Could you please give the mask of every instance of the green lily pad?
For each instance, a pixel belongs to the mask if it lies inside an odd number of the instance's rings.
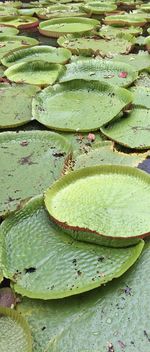
[[[110,2],[106,3],[102,3],[98,1],[88,1],[88,2],[80,6],[80,8],[84,10],[86,12],[92,14],[103,14],[107,12],[113,12],[117,9],[117,5],[113,3]]]
[[[149,35],[146,39],[145,37],[145,44],[149,53],[150,53],[150,37]]]
[[[50,128],[58,130],[71,131],[85,131],[96,130],[101,126],[114,118],[123,109],[132,102],[132,94],[123,88],[112,86],[104,82],[77,80],[71,81],[56,85],[52,87],[48,87],[35,97],[33,101],[33,115],[36,119],[36,120]]]
[[[63,18],[61,17],[83,17],[88,15],[84,12],[85,11],[80,10],[78,5],[76,4],[71,4],[67,5],[59,4],[60,5],[55,5],[41,9],[38,13],[38,17],[42,19]]]
[[[22,6],[22,2],[20,1],[5,1],[5,6],[9,7],[10,6],[16,8],[20,8]],[[4,5],[2,2],[2,7]]]
[[[120,86],[125,87],[129,86],[132,82],[138,78],[138,73],[129,65],[123,63],[117,62],[113,62],[104,60],[94,59],[90,59],[86,60],[80,60],[67,65],[67,69],[63,76],[59,79],[60,82],[64,82],[76,79],[93,80],[106,81],[112,84]]]
[[[18,133],[12,132],[5,132],[0,134],[1,163],[0,174],[0,181],[3,186],[1,190],[0,209],[0,215],[2,216],[7,215],[8,212],[13,211],[18,207],[22,200],[24,200],[41,193],[61,175],[65,160],[70,151],[70,144],[61,136],[52,132],[42,131],[34,131],[30,132],[22,132]]]
[[[100,22],[96,20],[85,18],[79,18],[71,17],[66,18],[64,17],[63,19],[59,18],[46,21],[40,23],[39,28],[40,33],[44,35],[57,38],[62,35],[64,35],[68,33],[83,33],[88,32],[100,25]]]
[[[140,46],[144,46],[145,44],[145,37],[144,36],[140,36],[136,38],[136,44],[138,44]]]
[[[107,16],[103,21],[105,24],[110,25],[129,26],[133,26],[137,27],[141,26],[141,27],[145,25],[146,21],[147,23],[145,16],[144,18],[144,13],[142,17],[142,14],[125,13],[127,14],[115,15]]]
[[[9,17],[13,16],[17,16],[18,14],[18,10],[16,8],[9,6],[11,7],[4,6],[0,6],[0,19],[4,17],[5,15],[5,17],[9,16],[7,17],[11,16]]]
[[[135,81],[135,85],[137,86],[150,87],[150,74],[146,72],[144,72],[140,74],[138,79]]]
[[[130,148],[139,149],[150,149],[150,122],[149,124],[150,116],[150,110],[146,109],[135,108],[129,115],[121,118],[117,121],[114,123],[110,124],[106,127],[102,127],[101,130],[102,133],[109,138],[117,142],[122,145],[126,146]]]
[[[71,173],[66,175],[52,185],[45,193],[45,204],[51,218],[59,227],[64,229],[74,238],[78,240],[117,247],[123,247],[138,242],[141,237],[148,236],[150,232],[149,219],[149,213],[150,201],[149,197],[150,185],[150,176],[144,172],[128,166],[102,165],[98,166],[88,167]],[[142,202],[138,201],[142,198]]]
[[[17,309],[27,320],[31,329],[33,337],[34,352],[41,352],[45,351],[50,352],[66,352],[70,351],[75,352],[96,352],[101,351],[132,352],[136,351],[141,352],[149,352],[149,321],[150,317],[149,296],[149,283],[148,279],[150,262],[150,245],[146,244],[142,253],[139,259],[127,273],[120,278],[113,281],[100,289],[97,289],[85,294],[61,300],[44,302],[40,300],[34,300],[23,298]],[[141,300],[141,292],[143,293]],[[130,329],[126,328],[130,325]]]
[[[36,39],[27,37],[25,36],[0,36],[0,59],[7,53],[12,50],[17,48],[24,47],[32,45],[37,45],[38,43],[38,41]]]
[[[139,0],[117,0],[116,3],[117,1],[117,5],[122,6],[123,5],[127,6],[128,9],[133,9],[137,7],[137,5],[141,4],[143,2]]]
[[[89,138],[89,134],[88,132],[83,133],[77,132],[76,133],[70,132],[60,132],[60,134],[64,136],[71,145],[72,147],[73,153],[75,152],[82,153],[86,153],[95,148],[95,144],[102,142],[104,139],[103,135],[98,131],[97,133],[95,130],[94,135],[94,137],[95,139],[91,141]],[[92,131],[91,133],[93,134]]]
[[[0,80],[4,75],[4,70],[3,66],[0,65]]]
[[[35,47],[17,49],[8,53],[1,61],[3,65],[8,67],[15,64],[22,62],[32,61],[37,61],[37,60],[51,63],[62,64],[67,63],[71,57],[71,52],[67,49],[60,48],[56,48],[51,46],[42,45],[40,46],[33,46]]]
[[[133,93],[133,104],[138,105],[142,107],[144,107],[148,109],[150,109],[150,87],[145,87],[141,86],[143,87],[136,86],[138,87],[133,87],[129,90]]]
[[[2,25],[0,25],[0,36],[13,36],[18,34],[19,32],[19,30],[13,27],[9,27]]]
[[[137,36],[143,32],[142,28],[138,27],[125,27],[127,28],[122,27],[118,27],[106,25],[103,25],[100,29],[98,33],[101,36],[107,39],[111,39],[112,38],[120,33],[124,33],[129,34],[135,36]]]
[[[146,12],[150,12],[150,1],[149,3],[145,3],[144,5],[144,3],[139,6],[139,9],[142,11]]]
[[[26,29],[34,27],[37,27],[39,23],[38,19],[33,17],[27,16],[20,16],[16,17],[14,16],[12,17],[8,17],[0,18],[0,25],[4,25],[11,26],[15,27],[19,29]]]
[[[10,66],[5,72],[6,77],[11,81],[24,83],[33,84],[41,86],[50,85],[54,84],[55,82],[58,78],[60,74],[62,74],[65,68],[62,65],[58,64],[53,64],[48,62],[40,61],[36,61],[20,62],[20,63]]]
[[[0,89],[1,105],[0,124],[0,128],[7,128],[19,126],[24,124],[32,120],[32,100],[33,96],[40,90],[37,87],[28,85],[12,85],[4,83],[0,83]]]
[[[142,240],[138,246],[129,247],[128,249],[114,249],[78,242],[73,240],[66,234],[54,227],[51,222],[44,206],[43,197],[39,197],[32,200],[20,211],[6,219],[3,223],[0,230],[1,242],[4,249],[2,257],[4,275],[14,281],[13,287],[15,291],[31,298],[52,299],[60,298],[84,292],[100,286],[104,283],[122,275],[138,258],[143,248]]]
[[[1,352],[32,352],[32,340],[30,330],[28,325],[24,318],[18,313],[15,311],[11,309],[3,307],[0,307],[0,348]]]
[[[114,147],[114,144],[110,141],[106,141],[99,143],[95,144],[95,147],[94,147],[86,153],[81,154],[77,154],[77,155],[73,160],[73,165],[72,170],[76,170],[90,166],[103,165],[124,165],[133,166],[133,167],[137,166],[145,160],[148,155],[149,157],[149,153],[134,154],[127,154],[122,152],[118,152]]]
[[[144,70],[148,70],[146,71],[150,72],[150,56],[147,52],[141,51],[138,53],[140,54],[119,55],[118,55],[114,58],[111,60],[127,63],[133,66],[134,69],[139,71],[140,72]]]
[[[82,37],[78,35],[74,35],[68,34],[68,35],[60,37],[58,40],[58,44],[61,46],[66,48],[72,51],[73,54],[78,54],[76,55],[83,54],[88,56],[93,55],[99,55],[103,57],[112,57],[117,55],[118,54],[122,53],[126,54],[130,52],[134,44],[135,40],[132,36],[120,34],[111,40],[107,40],[103,39],[96,35],[87,35],[83,37]]]

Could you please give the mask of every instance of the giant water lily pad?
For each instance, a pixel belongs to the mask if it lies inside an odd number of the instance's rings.
[[[124,33],[129,34],[135,36],[137,36],[143,32],[142,28],[138,27],[120,27],[111,26],[107,25],[103,25],[100,29],[98,33],[99,33],[99,35],[107,39],[110,39],[117,35],[119,34],[117,33]]]
[[[59,227],[64,229],[73,237],[78,240],[106,245],[122,247],[138,242],[139,238],[150,235],[149,215],[150,201],[149,197],[150,185],[150,176],[147,174],[131,167],[125,166],[120,166],[104,165],[100,166],[89,167],[76,171],[74,171],[70,174],[66,175],[51,186],[45,193],[45,203],[51,218]],[[142,202],[138,201],[142,198]]]
[[[20,314],[13,310],[8,308],[2,307],[0,307],[0,348],[1,352],[32,352],[32,340],[30,330],[28,325],[25,320]]]
[[[10,6],[16,8],[20,8],[22,6],[22,2],[20,1],[5,1],[5,5],[7,8],[8,7]],[[1,4],[0,5],[3,6],[4,4],[3,3]]]
[[[32,100],[33,96],[37,93],[39,89],[37,87],[28,85],[12,85],[4,83],[0,83],[0,89],[1,105],[0,124],[0,128],[7,128],[19,126],[24,124],[28,122],[32,119]]]
[[[110,25],[128,26],[136,26],[134,27],[144,26],[147,21],[143,13],[143,17],[142,14],[138,14],[128,13],[129,14],[114,15],[108,16],[103,20],[105,24]]]
[[[138,75],[138,73],[129,65],[123,63],[117,62],[113,62],[104,60],[94,59],[89,59],[87,60],[80,60],[67,65],[67,70],[64,74],[60,79],[60,83],[61,82],[69,81],[75,79],[96,80],[100,80],[106,81],[112,84],[120,86],[125,87],[129,86],[133,81],[137,79]]]
[[[69,33],[82,33],[90,31],[95,28],[99,25],[99,21],[91,19],[70,17],[71,18],[59,18],[46,21],[40,23],[39,28],[40,33],[44,35],[57,38],[62,35]]]
[[[109,138],[117,142],[122,145],[126,146],[130,148],[145,149],[150,149],[150,110],[144,109],[136,108],[127,116],[121,118],[117,121],[114,123],[110,124],[106,127],[101,128],[102,133]]]
[[[25,29],[35,27],[37,27],[39,23],[38,19],[30,16],[13,16],[11,17],[6,17],[0,18],[0,25],[4,25],[11,26],[21,29]]]
[[[133,103],[136,105],[140,105],[138,106],[144,107],[148,109],[150,109],[150,87],[145,87],[141,86],[143,87],[136,86],[138,87],[133,87],[129,90],[133,93]]]
[[[25,36],[0,36],[0,59],[7,53],[12,50],[17,48],[24,47],[32,45],[34,45],[38,44],[38,41],[36,39],[27,37]]]
[[[7,54],[2,60],[3,65],[8,67],[14,64],[22,62],[33,61],[31,62],[36,61],[38,60],[52,63],[63,64],[68,62],[71,57],[71,53],[69,50],[61,48],[57,48],[50,46],[43,45],[39,46],[33,46],[35,47],[17,49]]]
[[[54,83],[58,78],[60,74],[64,71],[64,67],[62,65],[58,64],[53,64],[48,62],[42,61],[37,61],[39,60],[35,61],[21,62],[20,63],[13,65],[6,70],[5,74],[9,80],[16,82],[20,82],[38,85],[41,86],[50,85]]]
[[[66,234],[54,227],[50,221],[43,203],[43,198],[39,197],[32,200],[20,211],[6,219],[3,223],[0,230],[0,241],[3,248],[2,258],[4,275],[12,280],[15,291],[31,298],[54,299],[72,295],[93,289],[111,280],[115,277],[119,277],[136,261],[142,250],[143,246],[142,242],[136,246],[131,247],[127,249],[114,249],[78,242],[73,240]]]
[[[126,165],[133,166],[133,167],[137,166],[143,162],[149,154],[150,153],[132,154],[127,154],[122,152],[118,152],[114,147],[114,144],[110,141],[103,141],[105,142],[98,143],[90,150],[86,152],[88,153],[77,154],[75,158],[74,156],[72,169],[77,170],[88,166],[105,165],[103,164],[110,165]]]
[[[7,27],[7,26],[0,25],[0,36],[6,36],[4,35],[8,36],[6,35],[10,36],[8,35],[12,36],[17,35],[19,32],[19,30],[15,28],[11,27]]]
[[[112,86],[104,82],[78,80],[74,80],[47,88],[37,95],[33,101],[33,116],[41,123],[52,129],[71,131],[86,131],[95,130],[115,117],[123,109],[132,102],[132,94],[123,88]]]
[[[135,41],[133,37],[129,35],[123,35],[121,34],[117,36],[111,40],[107,40],[103,39],[98,36],[94,35],[90,35],[82,36],[68,34],[68,35],[60,37],[58,40],[58,44],[63,47],[67,48],[73,52],[73,54],[77,54],[77,55],[81,54],[90,55],[99,55],[103,57],[107,56],[108,57],[116,56],[118,54],[126,54],[130,52],[133,46]]]
[[[86,12],[92,14],[103,14],[107,12],[112,12],[116,10],[117,8],[116,4],[110,2],[106,3],[102,3],[98,1],[88,1],[88,2],[80,6],[80,8],[84,10]]]
[[[40,10],[38,13],[38,17],[42,19],[63,18],[61,17],[83,17],[88,15],[84,12],[85,11],[80,10],[78,5],[76,4],[72,4],[66,5],[60,4],[58,5],[54,5],[49,7],[49,6],[45,8]]]
[[[17,306],[18,311],[26,318],[32,331],[34,348],[35,352],[41,352],[45,351],[52,352],[66,352],[70,351],[75,352],[110,351],[122,352],[120,351],[132,352],[136,351],[141,352],[149,352],[149,321],[150,317],[149,294],[149,281],[148,281],[150,261],[150,245],[147,243],[141,256],[134,266],[124,275],[120,278],[111,282],[101,289],[97,289],[85,294],[61,300],[44,302],[40,300],[34,300],[23,298],[22,302]]]
[[[6,215],[7,212],[15,210],[21,201],[43,192],[49,184],[53,183],[61,174],[65,160],[70,150],[70,146],[62,136],[51,132],[43,131],[34,131],[32,132],[19,132],[21,133],[9,132],[1,133],[0,136],[1,161],[0,176],[0,181],[3,186],[1,190],[0,209],[0,215]]]
[[[150,87],[150,74],[146,72],[142,72],[139,76],[140,77],[136,80],[135,84],[136,86],[145,87]]]
[[[6,17],[7,15],[7,17],[16,16],[18,15],[18,10],[16,8],[9,6],[11,7],[3,6],[1,4],[0,9],[0,18]]]
[[[150,71],[150,56],[147,52],[141,51],[137,54],[122,55],[118,55],[114,58],[111,60],[123,62],[132,65],[132,67],[140,72],[140,71],[147,70],[149,73]]]

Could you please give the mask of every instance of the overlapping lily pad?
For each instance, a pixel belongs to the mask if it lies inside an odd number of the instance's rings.
[[[150,109],[150,87],[145,87],[141,86],[143,87],[135,86],[137,87],[133,87],[129,90],[133,93],[133,103],[136,105],[140,105],[138,106],[144,107],[148,109]]]
[[[149,329],[148,331],[150,313],[149,298],[149,283],[147,279],[149,274],[150,256],[150,246],[148,243],[145,247],[141,256],[134,266],[124,275],[119,279],[115,280],[104,287],[100,289],[94,290],[86,294],[62,300],[44,302],[40,300],[33,300],[24,298],[17,308],[20,313],[26,318],[32,331],[34,348],[38,352],[48,351],[55,352],[67,352],[71,350],[72,352],[113,351],[119,352],[123,350],[127,352],[142,351],[144,345],[144,352],[149,352]]]
[[[149,216],[150,201],[149,197],[150,185],[150,177],[149,175],[134,168],[126,166],[121,166],[104,165],[100,166],[88,167],[77,171],[73,171],[56,182],[45,192],[45,203],[51,218],[59,227],[64,229],[74,238],[83,241],[90,242],[117,247],[125,247],[139,241],[139,238],[145,237],[150,234]],[[138,201],[142,198],[142,202]]]
[[[111,3],[111,1],[107,3],[108,2],[104,3],[102,1],[102,3],[98,1],[88,1],[88,2],[80,6],[80,8],[84,10],[86,12],[90,14],[103,14],[107,12],[114,12],[117,8],[116,4],[115,3]]]
[[[150,87],[150,74],[146,72],[142,72],[139,76],[140,77],[136,80],[135,85],[136,86]]]
[[[21,133],[9,132],[1,133],[0,136],[1,161],[0,176],[0,182],[3,188],[1,188],[0,211],[0,215],[3,216],[9,212],[15,210],[21,201],[43,192],[49,184],[53,183],[60,176],[64,166],[64,162],[70,151],[70,146],[62,136],[51,132],[43,131],[34,131],[30,132],[19,132]]]
[[[27,37],[25,36],[0,36],[0,59],[7,53],[12,50],[17,48],[24,47],[32,45],[34,45],[38,44],[38,41],[36,39]]]
[[[11,26],[15,27],[19,29],[25,29],[30,28],[37,27],[39,23],[38,19],[30,16],[14,16],[10,17],[6,17],[0,18],[0,25],[4,25]]]
[[[9,27],[2,25],[0,25],[0,36],[6,36],[4,35],[8,36],[6,35],[10,36],[8,35],[12,36],[17,35],[19,32],[19,30],[13,27]]]
[[[130,148],[143,149],[150,149],[150,122],[149,124],[150,116],[150,110],[146,109],[139,108],[135,108],[135,109],[128,114],[128,115],[121,118],[117,121],[114,123],[110,124],[106,127],[102,127],[101,130],[104,135],[122,145],[126,146]]]
[[[92,19],[84,18],[80,17],[78,18],[72,17],[66,18],[59,18],[46,21],[40,23],[39,28],[40,33],[44,35],[57,38],[62,35],[64,35],[68,33],[83,33],[88,32],[95,28],[99,26],[99,21]]]
[[[99,35],[107,39],[110,39],[117,35],[119,34],[117,33],[124,33],[129,34],[135,36],[137,36],[143,32],[142,28],[138,27],[120,27],[111,26],[107,25],[103,25],[100,29],[98,33],[99,33]]]
[[[132,82],[138,78],[138,74],[130,65],[118,62],[113,62],[105,60],[93,59],[89,59],[87,60],[80,60],[67,65],[67,70],[64,74],[60,79],[59,81],[62,82],[69,81],[74,79],[97,80],[102,80],[110,83],[111,84],[120,86],[125,87],[129,86]]]
[[[150,53],[150,36],[148,36],[145,40],[145,44],[149,53]]]
[[[112,57],[122,53],[123,54],[128,54],[131,50],[134,45],[135,41],[133,37],[129,35],[120,34],[111,40],[107,40],[103,39],[96,35],[87,35],[83,37],[84,36],[74,35],[68,34],[68,35],[60,37],[58,40],[58,44],[63,47],[70,49],[73,53],[78,55],[80,54],[89,55],[99,55],[103,57]]]
[[[85,11],[80,10],[78,4],[72,4],[66,5],[60,4],[58,5],[54,5],[49,7],[49,6],[45,8],[40,10],[38,13],[38,17],[42,19],[63,18],[61,17],[83,17],[88,15],[84,12]]]
[[[127,154],[122,152],[118,152],[115,148],[113,142],[109,141],[103,141],[105,142],[98,143],[90,150],[85,153],[79,154],[76,155],[73,160],[72,167],[73,170],[76,170],[90,166],[102,165],[106,164],[107,165],[124,165],[133,166],[133,167],[137,166],[141,163],[148,157],[149,153],[143,153],[139,154],[139,155],[135,153],[131,154]]]
[[[33,116],[41,123],[52,129],[70,131],[85,131],[96,130],[101,126],[114,118],[123,109],[132,102],[132,94],[123,88],[112,86],[104,82],[78,80],[75,80],[56,85],[47,88],[37,95],[33,101]]]
[[[118,55],[114,58],[111,60],[127,63],[133,66],[133,68],[139,71],[140,72],[144,70],[150,72],[150,56],[147,52],[141,51],[137,54],[122,55]]]
[[[30,330],[28,325],[25,320],[20,314],[13,310],[8,308],[2,307],[0,307],[0,348],[1,352],[32,352],[32,340]]]
[[[35,47],[17,49],[12,52],[12,51],[5,56],[1,61],[3,65],[8,67],[14,64],[21,63],[19,62],[35,61],[40,60],[38,61],[43,61],[51,63],[63,64],[68,62],[71,57],[71,52],[67,49],[60,48],[56,48],[51,46],[42,45],[40,46],[33,46]]]
[[[28,85],[12,85],[5,83],[0,83],[0,89],[1,105],[0,124],[0,128],[9,128],[19,126],[31,121],[32,117],[32,100],[33,96],[40,90],[37,87]]]
[[[139,256],[143,248],[143,244],[142,240],[137,246],[130,247],[126,249],[107,248],[91,244],[86,244],[72,240],[68,235],[57,229],[51,223],[47,212],[44,206],[43,198],[37,197],[31,201],[20,211],[6,219],[1,226],[0,233],[0,241],[3,248],[3,255],[2,255],[4,275],[12,280],[15,291],[31,298],[54,299],[77,294],[97,287],[111,280],[115,277],[121,276],[136,260]]]
[[[42,86],[54,84],[57,79],[58,79],[59,75],[63,73],[64,69],[63,65],[57,64],[53,64],[48,62],[42,61],[37,61],[39,60],[35,61],[21,62],[20,63],[10,66],[5,72],[5,74],[9,80],[16,82],[26,83],[31,84]]]
[[[113,15],[105,17],[104,22],[105,24],[110,25],[128,26],[133,26],[137,27],[142,26],[140,27],[144,26],[147,21],[143,13],[143,17],[142,14],[136,14],[128,13],[130,14],[114,15]]]

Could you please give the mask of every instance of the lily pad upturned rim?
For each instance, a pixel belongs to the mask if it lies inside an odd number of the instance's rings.
[[[17,56],[17,54],[21,54],[22,53],[26,54],[26,50],[29,50],[32,54],[32,50],[33,50],[33,54],[32,55],[37,51],[41,49],[45,49],[47,52],[48,54],[48,50],[51,50],[57,53],[62,52],[66,55],[66,59],[60,61],[59,64],[66,64],[70,59],[72,54],[71,54],[70,50],[69,50],[65,48],[57,48],[52,46],[44,45],[33,45],[29,47],[25,47],[17,48],[5,54],[1,60],[1,62],[4,66],[9,67],[17,63],[30,61],[31,59],[30,60],[26,60],[26,56],[28,56],[29,55],[24,55],[25,59],[23,58],[22,58],[11,63],[7,63],[9,62],[7,60],[14,56]],[[37,60],[44,61],[46,60],[42,59],[36,59],[32,61],[39,61]],[[55,61],[51,60],[50,60],[46,62],[55,63],[56,63]],[[57,63],[58,65],[58,62]]]
[[[47,127],[57,131],[62,131],[77,132],[77,128],[75,127],[61,127],[61,126],[57,124],[57,126],[52,123],[47,123],[43,122],[41,117],[37,111],[36,106],[36,102],[41,99],[41,104],[43,101],[43,96],[48,93],[48,97],[52,96],[52,97],[64,91],[68,91],[72,89],[73,90],[77,90],[82,87],[84,91],[89,89],[99,91],[108,91],[113,93],[114,94],[116,93],[117,97],[124,103],[124,106],[119,110],[117,114],[110,119],[102,123],[100,123],[93,127],[93,130],[97,130],[102,126],[107,123],[113,120],[116,115],[118,114],[124,109],[131,103],[132,103],[132,94],[126,89],[118,86],[110,85],[109,83],[102,81],[93,81],[79,80],[75,79],[77,80],[68,81],[63,83],[57,83],[53,86],[49,86],[34,97],[32,104],[32,111],[35,116],[36,116],[36,120]],[[78,131],[85,132],[87,132],[91,130],[91,126],[90,128],[85,126],[84,128],[82,127],[78,128]]]
[[[107,165],[102,165],[98,166],[87,167],[70,173],[64,176],[58,180],[50,187],[44,192],[44,200],[46,208],[49,213],[51,219],[58,227],[62,228],[70,234],[74,239],[74,232],[79,232],[83,235],[81,240],[84,241],[84,237],[88,234],[94,234],[99,237],[101,237],[104,242],[102,245],[110,246],[115,247],[126,247],[130,245],[138,243],[140,239],[146,238],[146,237],[150,236],[150,232],[144,233],[138,235],[127,237],[114,237],[109,235],[105,235],[94,230],[91,230],[87,228],[76,226],[69,225],[66,221],[64,222],[60,221],[59,219],[54,217],[51,213],[51,207],[49,204],[49,198],[52,201],[53,194],[55,197],[55,192],[59,191],[65,182],[66,183],[72,182],[73,179],[81,179],[87,176],[95,175],[93,174],[97,173],[101,173],[106,174],[111,173],[126,174],[134,177],[138,177],[150,185],[150,175],[145,172],[135,168],[129,166]],[[77,239],[81,239],[80,238],[75,235]],[[116,244],[118,240],[119,245]]]
[[[103,67],[105,68],[105,65],[108,66],[108,71],[109,69],[109,64],[111,69],[111,66],[112,68],[114,63],[114,72],[115,70],[116,72],[118,67],[118,72],[120,67],[120,73],[124,72],[130,75],[128,76],[127,74],[128,79],[130,78],[129,82],[127,84],[126,79],[125,79],[122,80],[122,84],[112,83],[111,78],[110,80],[110,84],[126,88],[127,87],[131,85],[138,77],[138,71],[131,66],[130,64],[126,64],[118,61],[104,60],[105,61],[101,60],[94,59],[89,57],[88,59],[84,61],[80,59],[76,62],[72,62],[67,65],[66,67],[67,69],[65,73],[60,77],[59,82],[61,83],[72,80],[74,79],[72,73],[72,77],[69,77],[68,74],[68,69],[72,67],[77,68],[78,71],[78,65],[83,67],[84,70],[84,64],[86,68],[91,63],[94,67],[94,62],[96,67],[98,64]],[[106,79],[102,77],[99,79],[98,80],[96,74],[95,76],[95,80],[101,81],[105,81],[106,82],[108,78],[106,76]],[[82,78],[82,77],[79,79],[94,80],[93,75],[91,79],[87,78]],[[89,75],[92,70],[92,67],[91,65],[91,69],[90,71],[89,69]],[[78,79],[77,76],[76,79]],[[113,73],[113,68],[112,71]]]
[[[15,16],[13,17],[6,17],[0,20],[0,25],[3,24],[13,27],[17,28],[18,29],[25,29],[37,27],[39,24],[39,22],[37,18],[36,17],[26,16]],[[27,19],[32,21],[30,22],[26,22],[26,21],[21,24],[21,22],[17,24],[15,24],[15,19],[16,21],[20,19],[21,18],[27,20]],[[12,24],[11,21],[14,21]]]
[[[0,306],[0,316],[5,316],[11,318],[11,319],[16,321],[22,328],[24,330],[28,343],[28,348],[26,352],[32,352],[32,338],[30,328],[27,322],[23,316],[16,311],[16,310],[5,307]]]
[[[38,86],[45,86],[49,85],[54,84],[63,70],[65,70],[65,68],[64,66],[60,64],[52,63],[40,60],[36,60],[38,61],[23,61],[10,66],[4,71],[5,76],[13,82],[20,83],[20,79],[15,78],[11,78],[12,75],[16,73],[16,77],[17,75],[17,71],[18,69],[18,74],[23,73],[24,73],[24,70],[27,70],[27,72],[31,72],[29,71],[28,71],[30,67],[32,68],[33,66],[33,72],[36,71],[37,73],[39,68],[40,72],[43,70],[44,72],[47,68],[47,72],[50,73],[50,68],[55,71],[57,72],[56,76],[53,80],[52,82],[46,81],[48,82],[40,82],[40,78],[38,82],[36,82],[34,81],[34,77],[32,82],[30,81],[29,76],[28,76],[27,80],[23,79],[23,81],[21,78],[21,82],[28,84],[32,84]]]
[[[79,25],[83,23],[89,24],[90,28],[92,24],[93,29],[99,26],[100,24],[101,23],[97,20],[89,18],[81,17],[65,17],[63,18],[58,18],[44,21],[39,24],[39,32],[44,35],[50,37],[58,38],[63,35],[68,34],[69,32],[64,30],[64,32],[62,31],[55,31],[50,29],[45,29],[45,27],[61,23],[65,25],[65,21],[67,23],[78,23]],[[83,33],[91,31],[91,28],[87,29],[89,30],[81,30],[77,32],[82,33]],[[72,32],[75,33],[76,33],[76,31]]]
[[[84,243],[71,239],[65,232],[63,233],[61,229],[57,229],[52,223],[49,218],[49,214],[44,206],[43,195],[38,195],[28,201],[22,209],[11,215],[3,223],[0,228],[1,234],[1,241],[4,247],[3,256],[3,268],[4,276],[12,280],[11,285],[15,292],[31,298],[42,299],[44,300],[62,298],[75,295],[92,290],[113,279],[119,277],[133,265],[138,258],[144,246],[144,241],[140,240],[136,245],[129,248],[128,258],[126,258],[126,248],[117,249],[119,248],[112,248],[104,246],[97,246],[96,244]],[[9,262],[9,256],[5,252],[7,245],[7,238],[9,244],[9,233],[11,238],[11,233],[20,228],[21,222],[23,225],[23,231],[26,231],[26,238],[32,236],[32,231],[29,219],[36,215],[36,221],[38,224],[38,213],[41,220],[44,219],[46,227],[45,239],[53,237],[52,244],[52,257],[45,258],[51,260],[51,266],[54,260],[55,270],[59,270],[59,266],[64,262],[65,266],[64,275],[68,271],[67,267],[71,264],[73,258],[76,258],[80,269],[85,271],[86,278],[84,282],[80,281],[73,286],[68,282],[62,285],[57,279],[57,288],[50,290],[46,288],[51,283],[51,279],[48,283],[47,282],[42,292],[42,284],[41,286],[41,290],[33,284],[34,288],[32,286],[32,279],[29,272],[29,285],[26,286],[26,278],[24,282],[26,271],[23,275],[23,282],[18,275],[18,280],[14,278],[14,274],[16,271],[16,266],[22,271],[27,262],[17,264],[16,261],[10,269],[9,263],[7,268],[7,262]],[[97,270],[97,263],[92,267],[93,273],[92,273],[88,270],[89,258],[98,259],[100,255],[106,253],[106,257],[111,250],[114,254],[115,258],[122,252],[124,259],[118,262],[118,267],[112,270],[100,278],[95,271]],[[44,266],[43,258],[36,256],[36,260],[33,266],[40,270],[40,266]],[[57,250],[61,249],[60,258],[58,256],[58,261],[53,258],[54,251],[58,254]],[[72,248],[71,258],[67,259],[67,254],[69,247]],[[39,281],[41,273],[38,272],[34,282]],[[25,229],[24,220],[29,226],[29,232]],[[97,275],[96,280],[92,280],[92,276],[93,274]],[[34,244],[35,236],[39,235],[34,231],[33,242]],[[52,272],[52,280],[55,280],[55,276]],[[44,246],[47,246],[47,241],[44,240]],[[42,239],[42,233],[40,232],[39,238]],[[87,253],[88,259],[83,260]],[[62,253],[62,244],[65,250]],[[32,237],[31,239],[31,247],[32,245]],[[50,246],[51,239],[48,245]],[[45,274],[48,273],[46,269]],[[34,247],[36,251],[36,246],[34,246]],[[87,274],[90,272],[90,276]],[[41,227],[41,232],[42,230],[42,224]],[[32,252],[34,253],[34,248]],[[15,252],[13,254],[15,257]],[[43,256],[45,252],[41,255]]]
[[[126,19],[125,17],[129,15],[127,14],[122,14],[124,15],[119,15],[120,18],[117,21],[117,15],[106,16],[103,22],[108,25],[125,26],[133,26],[137,27],[142,26],[140,27],[144,26],[147,21],[143,13],[143,17],[141,13],[141,18],[138,13],[138,15],[139,19],[138,21],[134,21],[134,18],[132,20],[132,17],[130,13],[131,19]],[[133,16],[134,17],[134,13]],[[136,15],[135,16],[136,18]]]

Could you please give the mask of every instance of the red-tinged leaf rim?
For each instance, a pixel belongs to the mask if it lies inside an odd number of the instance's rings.
[[[81,181],[85,178],[89,178],[92,176],[106,175],[106,177],[111,174],[112,174],[114,178],[115,173],[118,177],[118,175],[129,176],[133,182],[132,176],[135,180],[142,181],[142,187],[144,183],[150,189],[150,176],[144,172],[140,170],[133,168],[129,166],[107,165],[102,166],[86,167],[86,168],[71,172],[71,173],[66,175],[59,180],[54,183],[44,194],[45,204],[48,211],[53,222],[63,229],[75,239],[87,242],[93,242],[102,245],[110,246],[115,247],[125,247],[139,242],[140,239],[150,236],[150,231],[148,225],[148,217],[147,220],[147,226],[143,232],[137,233],[137,230],[133,230],[136,232],[133,234],[129,233],[127,237],[125,237],[125,234],[118,236],[117,228],[116,224],[116,231],[114,228],[112,233],[117,232],[117,235],[115,236],[105,232],[84,226],[78,225],[78,218],[75,225],[75,219],[68,222],[68,215],[66,218],[67,200],[65,191],[65,201],[63,198],[64,196],[59,197],[59,191],[62,195],[62,190],[66,187],[71,185],[75,181],[79,181],[80,185],[74,186],[77,187],[75,193],[79,193],[82,189],[81,196],[84,200],[84,194]],[[84,209],[78,209],[77,211],[84,213],[88,207],[92,204],[93,198],[92,199],[93,194],[88,194],[90,190],[86,189],[87,194],[90,198],[90,205],[88,205],[88,200]],[[63,216],[63,206],[60,218],[58,215],[59,211],[57,207],[57,201],[59,200],[58,204],[62,205],[64,200],[65,206],[65,216]],[[100,200],[101,195],[98,191],[98,185],[97,187],[96,196]],[[72,202],[72,206],[69,201],[70,210],[71,212],[74,202],[74,197]],[[82,202],[78,196],[77,200],[79,207]],[[89,210],[90,214],[94,211],[94,207]],[[119,223],[119,229],[123,225]],[[130,231],[133,224],[131,221]],[[146,191],[146,197],[148,201],[148,196]],[[55,196],[58,199],[55,203]],[[114,203],[115,201],[115,193],[114,191]],[[125,179],[122,184],[125,184]],[[99,203],[96,203],[97,208]],[[84,218],[83,222],[87,221]],[[102,192],[105,192],[104,188]],[[97,222],[97,228],[99,225]],[[143,187],[142,192],[143,194]],[[107,203],[106,206],[107,209]],[[129,224],[129,218],[128,221]]]
[[[1,318],[6,317],[10,318],[10,319],[15,321],[22,329],[26,338],[27,344],[27,348],[23,350],[26,352],[32,352],[32,339],[30,329],[28,324],[22,315],[15,311],[15,310],[4,307],[0,307],[0,321],[1,319]],[[16,339],[17,341],[18,336],[14,336],[14,340]],[[9,337],[9,331],[8,333],[8,339]],[[19,343],[18,341],[17,344]],[[1,342],[1,338],[0,340]],[[12,347],[14,347],[13,345]],[[15,332],[14,333],[15,335]],[[12,342],[13,344],[13,341]]]

